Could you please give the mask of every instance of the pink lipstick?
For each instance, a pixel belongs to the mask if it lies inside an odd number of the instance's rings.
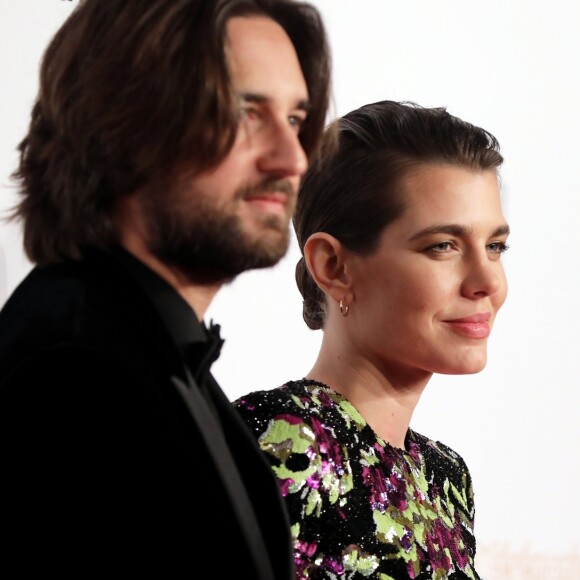
[[[491,313],[481,313],[462,318],[450,320],[446,320],[445,322],[451,329],[460,334],[469,338],[480,339],[487,338],[491,331],[488,321],[491,317]]]

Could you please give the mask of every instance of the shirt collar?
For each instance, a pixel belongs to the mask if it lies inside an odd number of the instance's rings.
[[[193,372],[196,379],[200,380],[208,372],[211,365],[219,356],[223,340],[220,336],[220,326],[210,321],[209,329],[203,321],[199,321],[193,309],[179,294],[172,286],[142,262],[124,249],[119,247],[113,253],[114,257],[125,267],[145,293],[161,318],[166,328],[181,354],[187,361]]]

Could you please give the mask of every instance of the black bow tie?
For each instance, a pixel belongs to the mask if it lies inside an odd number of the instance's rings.
[[[220,333],[221,327],[219,324],[215,324],[211,319],[210,324],[207,330],[208,337],[212,338],[211,339],[219,342],[219,346],[220,350],[222,345],[224,341],[221,337]]]
[[[212,365],[219,357],[224,340],[220,334],[220,325],[215,324],[210,320],[210,325],[206,329],[207,340],[190,344],[187,355],[187,360],[191,371],[197,383],[202,386],[209,371]]]

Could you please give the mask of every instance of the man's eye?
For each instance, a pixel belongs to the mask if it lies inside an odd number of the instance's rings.
[[[304,116],[295,115],[291,115],[288,119],[290,125],[299,129],[301,128],[305,121],[306,120]]]
[[[240,119],[245,120],[254,120],[258,118],[258,113],[257,109],[244,107],[240,109]]]

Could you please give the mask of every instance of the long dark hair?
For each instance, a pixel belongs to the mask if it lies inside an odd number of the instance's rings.
[[[400,181],[411,168],[424,163],[447,163],[475,170],[498,168],[503,161],[496,138],[488,132],[448,113],[445,108],[424,108],[414,103],[384,101],[364,106],[349,113],[336,121],[326,130],[321,155],[306,173],[299,195],[293,222],[301,252],[307,240],[314,232],[325,232],[335,237],[350,250],[363,254],[372,252],[377,246],[382,230],[403,212],[405,201],[398,192]],[[323,327],[325,315],[325,296],[310,275],[303,257],[296,266],[296,281],[303,298],[303,318],[310,329],[319,329]],[[334,143],[338,132],[338,146]]]
[[[87,247],[109,247],[117,238],[111,214],[117,199],[150,182],[171,180],[182,169],[197,172],[218,164],[232,146],[237,126],[237,117],[224,54],[225,24],[233,16],[264,15],[280,23],[294,44],[307,85],[312,108],[300,136],[304,150],[310,157],[317,151],[329,104],[330,58],[325,32],[318,11],[309,4],[285,0],[82,0],[53,38],[44,55],[40,75],[40,90],[32,111],[28,133],[20,145],[20,163],[13,176],[19,187],[21,199],[10,217],[23,220],[25,249],[30,260],[41,265],[81,257]]]

